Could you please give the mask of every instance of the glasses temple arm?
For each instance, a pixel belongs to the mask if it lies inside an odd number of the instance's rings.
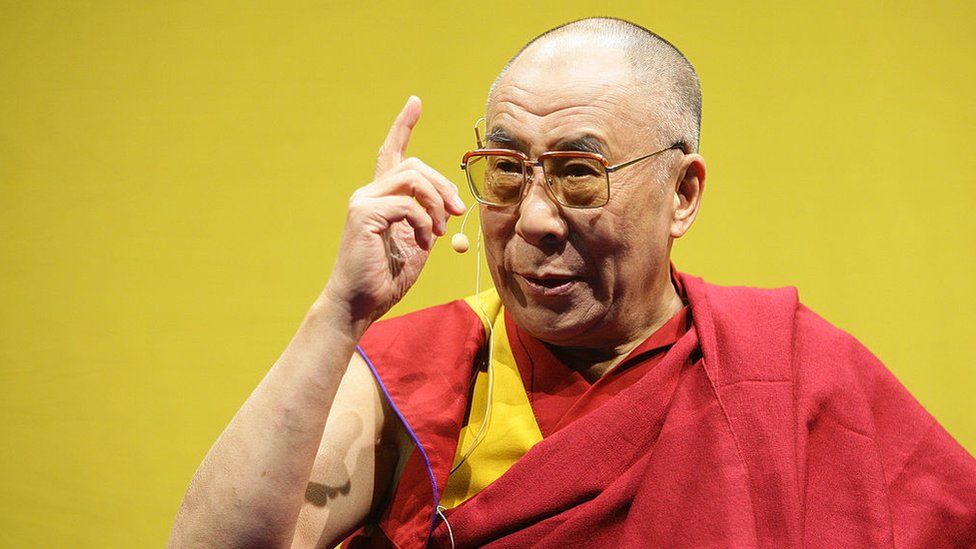
[[[476,138],[477,147],[480,149],[484,147],[480,133],[478,130],[480,124],[485,121],[485,117],[480,117],[476,122],[474,126],[474,131]]]
[[[614,165],[606,167],[606,172],[612,172],[649,158],[666,151],[676,149],[684,150],[684,146],[683,142],[679,141],[668,147],[641,157]]]

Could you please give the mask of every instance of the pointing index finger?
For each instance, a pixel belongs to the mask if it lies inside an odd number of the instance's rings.
[[[379,176],[398,165],[405,157],[405,153],[412,131],[419,119],[422,108],[420,99],[416,96],[411,95],[394,121],[384,142],[378,153],[375,176]]]

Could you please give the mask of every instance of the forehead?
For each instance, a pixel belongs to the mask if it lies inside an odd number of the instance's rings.
[[[565,37],[534,44],[519,56],[497,83],[489,100],[487,118],[489,130],[500,128],[535,146],[544,147],[571,136],[589,134],[604,140],[612,148],[622,147],[648,124],[647,102],[640,100],[640,87],[634,73],[621,48],[595,38],[583,37]]]

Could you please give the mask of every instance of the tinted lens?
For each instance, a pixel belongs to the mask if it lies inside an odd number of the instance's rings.
[[[503,205],[517,203],[520,197],[525,177],[525,170],[524,163],[520,157],[501,155],[474,155],[468,158],[466,166],[466,172],[474,194],[480,200],[490,204]]]
[[[584,157],[555,157],[544,160],[543,165],[550,187],[557,199],[565,205],[576,207],[596,207],[604,205],[608,201],[609,189],[607,173],[602,163],[595,159]]]

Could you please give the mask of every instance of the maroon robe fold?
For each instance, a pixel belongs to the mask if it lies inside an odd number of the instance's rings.
[[[458,302],[375,324],[362,343],[362,352],[417,445],[376,533],[354,535],[351,545],[444,546],[471,547],[577,546],[782,547],[972,547],[976,542],[976,461],[940,426],[864,346],[799,303],[794,287],[773,290],[716,286],[682,273],[694,325],[643,378],[584,416],[542,440],[491,485],[446,514],[451,530],[433,512],[455,451],[476,355],[484,340],[479,319]]]

